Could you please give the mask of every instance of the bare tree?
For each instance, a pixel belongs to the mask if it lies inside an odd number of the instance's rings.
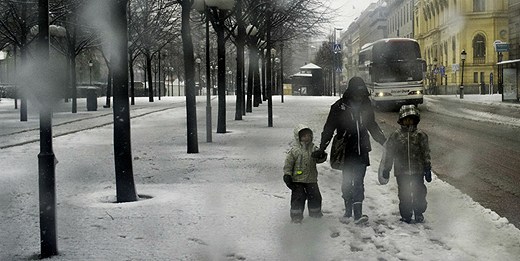
[[[134,0],[130,3],[131,17],[129,26],[131,43],[130,50],[132,51],[131,62],[135,61],[134,55],[143,55],[145,62],[146,74],[148,79],[146,79],[149,87],[149,101],[154,102],[154,91],[152,87],[152,61],[155,57],[160,58],[160,53],[167,44],[179,37],[180,33],[180,8],[175,1],[161,0],[156,1],[140,0]]]

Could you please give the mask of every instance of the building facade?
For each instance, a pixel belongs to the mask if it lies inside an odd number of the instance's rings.
[[[378,2],[370,4],[355,21],[350,24],[344,34],[342,34],[341,43],[343,47],[342,54],[343,68],[340,86],[345,85],[351,77],[358,75],[358,70],[359,52],[364,45],[389,36],[388,33],[388,6],[387,2],[383,0],[379,0]]]
[[[414,38],[414,14],[415,4],[416,0],[388,0],[388,36],[393,38],[394,37]]]
[[[364,44],[387,37],[404,37],[416,39],[420,44],[422,56],[427,62],[425,85],[427,89],[434,88],[436,92],[429,93],[457,93],[462,82],[466,93],[489,93],[492,86],[495,94],[498,89],[498,62],[514,58],[520,59],[520,0],[382,0],[370,5],[348,28],[342,36],[341,41],[343,47],[343,79],[347,80],[351,77],[357,75],[358,52]],[[510,43],[510,52],[504,52],[500,59],[493,43],[498,41]],[[467,53],[464,63],[464,80],[461,79],[462,67],[461,54],[463,50]]]
[[[491,82],[497,87],[498,56],[494,48],[494,41],[508,42],[509,36],[508,14],[507,10],[508,6],[507,0],[419,0],[415,2],[414,15],[414,27],[415,37],[421,46],[423,57],[428,65],[427,71],[429,86],[435,85],[440,86],[439,92],[455,93],[462,82],[465,87],[465,93],[483,93],[488,92]],[[464,68],[463,81],[461,77],[462,64],[461,54],[463,50],[467,53]],[[508,54],[504,53],[503,59],[508,59]]]

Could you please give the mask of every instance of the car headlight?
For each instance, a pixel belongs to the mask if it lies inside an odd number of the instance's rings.
[[[391,96],[393,95],[391,93],[383,92],[380,92],[376,93],[377,98],[378,97]]]

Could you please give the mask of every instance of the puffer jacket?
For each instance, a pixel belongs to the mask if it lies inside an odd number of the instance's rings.
[[[312,131],[310,128],[305,125],[301,124],[294,129],[294,135],[295,141],[291,148],[287,153],[283,169],[284,175],[290,175],[293,182],[310,183],[316,183],[317,181],[318,172],[316,166],[317,163],[322,163],[326,161],[326,157],[319,159],[312,158],[310,154],[319,148],[312,142],[305,146],[300,142],[299,137],[299,132],[304,129],[308,129]]]
[[[390,171],[394,164],[394,176],[407,175],[423,175],[424,168],[431,168],[430,150],[429,147],[427,134],[417,129],[417,125],[413,125],[408,127],[404,126],[392,133],[385,144],[385,152],[383,156],[381,164],[385,171]]]
[[[385,144],[386,139],[378,124],[376,123],[373,109],[368,98],[362,104],[357,113],[353,110],[347,97],[343,97],[337,101],[332,105],[321,135],[321,141],[320,148],[325,149],[330,142],[335,132],[340,134],[344,134],[346,138],[344,140],[346,144],[345,149],[345,160],[349,162],[349,158],[360,158],[367,166],[370,165],[368,154],[372,150],[369,132],[378,143]]]

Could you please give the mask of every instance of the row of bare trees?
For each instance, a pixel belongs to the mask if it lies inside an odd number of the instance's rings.
[[[271,46],[279,46],[283,43],[288,50],[286,62],[290,62],[291,44],[303,38],[318,35],[320,25],[328,20],[328,12],[318,0],[286,0],[282,1],[256,0],[241,0],[239,5],[235,3],[235,7],[242,6],[239,14],[236,9],[229,10],[219,18],[219,9],[208,8],[208,12],[202,12],[203,17],[209,18],[216,33],[221,32],[228,49],[233,49],[232,53],[239,55],[238,49],[247,46],[249,63],[255,66],[258,59],[266,55],[258,46],[258,39],[266,40],[266,11],[271,9]],[[194,0],[130,0],[128,4],[129,63],[131,104],[135,104],[134,67],[139,67],[145,70],[147,86],[153,86],[153,79],[175,71],[177,77],[184,78],[183,57],[181,47],[181,4],[185,3],[186,7],[191,9]],[[105,63],[108,72],[106,76],[107,94],[107,105],[110,106],[111,85],[110,60],[105,54],[110,45],[110,35],[104,35],[99,29],[110,15],[92,5],[92,1],[70,0],[49,0],[50,24],[65,29],[56,34],[51,33],[51,48],[66,57],[67,82],[60,91],[65,98],[72,97],[72,113],[77,112],[77,92],[76,83],[78,58],[93,57],[98,52],[104,59],[95,64]],[[6,50],[18,57],[18,64],[23,65],[27,57],[31,55],[31,44],[37,35],[31,33],[37,27],[36,6],[34,1],[24,0],[0,0],[0,9],[7,10],[0,15],[0,50]],[[251,113],[251,104],[258,106],[264,99],[260,98],[259,82],[249,84],[241,95],[247,95],[247,111]],[[192,12],[190,18],[190,25],[194,30],[195,46],[204,39],[204,19],[200,19]],[[20,116],[22,121],[27,121],[27,97],[31,97],[30,90],[24,91],[22,86],[18,86],[23,90],[19,92],[21,104]],[[248,25],[254,25],[258,31],[256,35],[247,35],[244,27]],[[248,72],[248,82],[259,73],[258,67]],[[150,103],[159,93],[154,93],[154,88],[147,88]],[[230,59],[222,70],[239,66],[232,66],[234,59]],[[237,71],[234,75],[238,77],[246,75]],[[249,102],[254,92],[255,103]],[[217,74],[225,78],[225,72]],[[215,38],[212,33],[211,37],[212,43]],[[205,64],[204,55],[200,57]],[[80,64],[88,61],[80,60]],[[244,100],[242,107],[246,105]]]
[[[217,86],[219,106],[217,132],[225,133],[226,77],[228,65],[235,64],[237,89],[236,120],[252,110],[249,105],[257,106],[264,100],[268,100],[270,124],[272,128],[271,65],[271,53],[274,46],[282,48],[303,37],[311,37],[319,33],[319,24],[326,22],[328,12],[318,0],[234,0],[234,8],[226,9],[211,6],[209,1],[198,10],[200,17],[193,8],[195,0],[94,0],[90,1],[72,0],[2,0],[0,4],[0,10],[6,10],[0,14],[0,50],[8,50],[20,64],[15,70],[24,71],[28,68],[36,72],[39,78],[64,78],[61,82],[54,80],[47,87],[38,89],[38,78],[28,83],[22,80],[16,83],[21,103],[20,119],[27,122],[27,98],[33,98],[44,104],[40,110],[41,151],[39,157],[40,195],[47,195],[47,199],[40,201],[40,208],[50,210],[40,213],[42,246],[48,245],[45,256],[57,254],[56,239],[55,227],[55,158],[52,148],[52,104],[62,98],[72,98],[72,113],[77,112],[76,64],[82,56],[95,57],[102,56],[107,69],[107,106],[113,91],[114,99],[114,149],[117,202],[134,201],[138,199],[133,177],[130,133],[129,94],[134,105],[134,66],[140,64],[146,71],[150,103],[154,100],[153,77],[157,73],[160,82],[165,69],[178,65],[184,65],[176,70],[179,78],[184,75],[186,93],[188,153],[198,153],[195,96],[195,51],[194,38],[200,42],[206,28],[206,39],[213,38],[208,32],[209,21],[216,35],[218,75]],[[49,52],[50,48],[64,56],[66,60],[63,73],[50,61]],[[206,65],[210,64],[211,55],[206,41],[206,57],[196,54]],[[247,88],[245,82],[245,49],[248,53]],[[236,63],[225,61],[228,54],[236,55]],[[209,77],[206,77],[206,89],[210,90]],[[264,82],[262,91],[260,85],[260,79]],[[41,97],[48,97],[42,102]]]

